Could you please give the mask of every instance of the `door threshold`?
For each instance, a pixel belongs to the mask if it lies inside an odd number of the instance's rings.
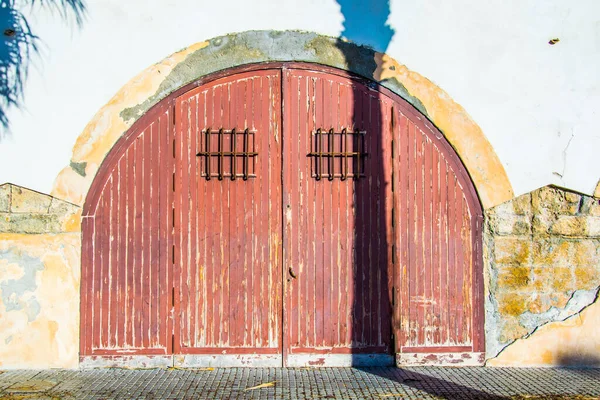
[[[120,368],[143,369],[162,368],[215,368],[238,367],[271,368],[282,367],[284,363],[282,354],[188,354],[186,355],[126,355],[104,356],[84,356],[80,357],[79,369]],[[386,354],[292,354],[287,356],[285,364],[289,368],[308,367],[379,367],[395,365],[394,356]]]
[[[174,367],[183,368],[208,367],[213,367],[217,368],[224,367],[255,367],[259,368],[266,367],[282,367],[283,358],[281,354],[200,354],[188,354],[184,355],[174,355],[173,358]]]
[[[80,356],[79,369],[117,368],[145,369],[160,368],[168,368],[173,366],[173,357],[170,355],[117,355],[113,356]]]
[[[376,367],[393,366],[395,363],[394,356],[387,354],[288,354],[286,361],[286,367]]]

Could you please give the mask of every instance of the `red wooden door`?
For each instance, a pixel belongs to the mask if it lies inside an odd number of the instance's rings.
[[[395,352],[402,362],[483,360],[483,315],[481,251],[482,212],[473,185],[459,159],[440,133],[401,98],[380,87],[332,69],[296,64],[261,66],[211,80],[166,99],[145,116],[116,144],[95,177],[84,207],[82,226],[81,356],[174,355],[176,365],[382,365],[391,363]]]
[[[285,71],[284,90],[284,225],[284,264],[287,269],[284,335],[287,365],[384,365],[392,363],[390,290],[391,272],[391,205],[389,147],[382,144],[390,142],[389,126],[382,120],[391,101],[358,81],[336,75],[299,69]]]
[[[281,365],[282,328],[281,309],[281,283],[282,279],[281,242],[281,79],[279,70],[264,70],[238,74],[208,83],[177,98],[177,113],[175,197],[175,277],[175,354],[182,354],[177,363],[184,365],[208,365],[218,355],[220,359],[215,365]]]

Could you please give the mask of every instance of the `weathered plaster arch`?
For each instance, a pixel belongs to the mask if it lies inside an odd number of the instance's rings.
[[[274,61],[299,61],[321,64],[349,71],[375,81],[404,98],[434,123],[454,148],[471,176],[484,208],[489,208],[509,200],[515,196],[505,171],[492,147],[477,124],[473,121],[464,109],[432,82],[386,55],[361,46],[313,33],[290,31],[251,31],[216,38],[193,45],[170,56],[142,72],[123,87],[95,116],[78,138],[74,147],[70,165],[63,169],[55,180],[52,195],[76,204],[82,205],[95,175],[104,159],[118,139],[147,111],[172,92],[211,73],[246,64]]]

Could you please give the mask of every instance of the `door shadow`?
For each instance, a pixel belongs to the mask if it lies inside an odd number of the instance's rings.
[[[390,236],[386,233],[389,227],[391,216],[387,215],[392,204],[385,203],[391,201],[386,195],[390,192],[390,177],[385,176],[384,163],[391,161],[384,160],[383,125],[385,120],[380,96],[373,92],[365,93],[364,85],[353,85],[352,130],[364,131],[367,154],[364,159],[359,158],[364,169],[364,175],[353,181],[354,197],[353,202],[355,217],[354,225],[353,274],[352,335],[352,365],[356,366],[365,365],[365,358],[359,355],[375,347],[377,353],[382,351],[381,345],[385,345],[389,360],[393,360],[391,278],[390,274],[391,250]],[[338,0],[344,19],[344,29],[336,45],[344,56],[349,69],[373,74],[377,66],[374,58],[357,57],[356,47],[348,44],[345,40],[367,45],[385,53],[395,31],[386,22],[390,14],[389,0]]]
[[[413,370],[398,368],[378,368],[358,367],[357,369],[370,374],[375,375],[428,394],[442,399],[472,398],[477,399],[498,400],[509,399],[509,397],[486,392],[478,388],[468,386],[435,376],[436,372],[439,368],[431,368],[431,374],[420,373]],[[468,381],[475,382],[479,382],[479,380],[471,376]],[[475,375],[473,367],[467,372],[471,375]],[[458,372],[455,376],[460,380],[460,375]],[[456,367],[448,367],[456,370]]]

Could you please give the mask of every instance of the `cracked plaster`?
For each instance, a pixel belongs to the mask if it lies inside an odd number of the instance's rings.
[[[522,358],[519,364],[513,364],[513,357],[503,354],[516,354],[510,349],[519,343],[526,342],[542,328],[572,318],[596,301],[600,286],[600,236],[592,229],[600,212],[600,203],[593,198],[554,187],[544,187],[486,211],[484,254],[486,265],[486,348],[488,365],[535,365]],[[577,348],[576,343],[567,343],[564,327],[556,331],[564,342],[580,353],[589,353],[589,348]],[[541,350],[530,344],[528,352],[535,359]],[[579,365],[586,365],[594,359],[580,357]],[[551,337],[553,330],[549,328],[544,330],[544,337]],[[548,361],[548,365],[559,365],[555,357]],[[554,352],[548,339],[545,351]]]

